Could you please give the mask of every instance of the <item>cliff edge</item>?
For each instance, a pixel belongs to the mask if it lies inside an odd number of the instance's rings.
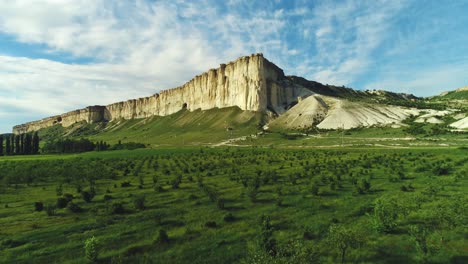
[[[262,54],[254,54],[242,57],[226,64],[221,64],[219,68],[210,70],[198,76],[181,86],[161,92],[152,96],[115,103],[104,106],[91,106],[59,115],[45,118],[41,120],[30,122],[13,127],[13,133],[18,134],[34,131],[58,124],[67,127],[79,122],[91,123],[124,119],[147,118],[153,116],[164,116],[172,114],[184,109],[192,111],[198,109],[205,110],[215,108],[222,108],[235,106],[248,111],[264,111],[268,109],[277,112],[283,112],[290,103],[297,101],[297,97],[302,93],[303,88],[293,85],[289,85],[283,71],[276,65],[264,58]]]

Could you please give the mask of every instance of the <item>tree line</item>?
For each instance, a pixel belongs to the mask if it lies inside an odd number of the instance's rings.
[[[93,151],[121,150],[126,149],[131,150],[139,148],[145,148],[145,144],[132,142],[123,143],[120,141],[116,145],[111,145],[104,141],[92,142],[91,140],[84,138],[76,140],[74,139],[61,139],[53,141],[46,142],[43,147],[42,150],[43,153],[77,153]]]
[[[110,145],[105,142],[101,141],[95,143],[87,139],[83,138],[78,140],[68,139],[62,139],[45,143],[42,149],[43,153],[76,153],[92,151],[96,150],[97,151],[104,151],[109,149]]]
[[[9,135],[0,135],[0,156],[5,155],[30,155],[39,153],[39,147],[40,139],[37,132],[33,134],[29,133],[25,134],[13,135],[15,134]]]
[[[132,142],[122,143],[120,141],[116,144],[112,146],[106,142],[102,141],[94,142],[86,138],[78,139],[62,139],[47,141],[41,148],[39,147],[40,139],[37,132],[32,133],[16,135],[13,134],[9,135],[0,135],[0,156],[7,155],[5,156],[18,155],[31,155],[42,153],[78,153],[92,151],[96,151],[119,150],[126,149],[130,150],[140,148],[145,148],[145,144]]]

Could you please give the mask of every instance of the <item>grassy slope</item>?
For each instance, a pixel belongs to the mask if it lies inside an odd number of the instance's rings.
[[[350,249],[348,256],[349,261],[376,263],[415,262],[417,249],[407,234],[410,225],[433,220],[434,208],[448,203],[456,196],[465,195],[467,191],[466,177],[456,181],[453,176],[467,170],[466,150],[457,149],[393,150],[374,149],[329,151],[323,150],[307,151],[266,149],[262,150],[238,149],[183,149],[144,150],[89,153],[79,155],[43,156],[49,160],[81,158],[86,162],[98,157],[111,160],[111,164],[119,163],[115,158],[132,159],[134,163],[143,165],[142,174],[145,184],[142,189],[137,188],[139,178],[132,175],[124,176],[121,170],[116,171],[117,179],[98,179],[97,184],[98,193],[91,204],[84,203],[79,197],[74,201],[85,209],[84,213],[74,214],[64,209],[59,210],[57,216],[48,216],[43,212],[33,212],[33,201],[54,203],[56,198],[55,190],[59,177],[55,175],[45,182],[39,182],[32,186],[21,185],[3,188],[0,197],[0,252],[0,262],[35,263],[83,263],[83,240],[95,235],[100,241],[100,258],[103,262],[118,261],[125,263],[157,260],[162,263],[217,263],[237,261],[246,256],[247,247],[255,240],[258,216],[264,213],[272,217],[275,237],[281,245],[290,239],[301,239],[306,228],[314,235],[312,241],[304,241],[309,246],[318,247],[325,263],[337,261],[333,248],[327,248],[325,241],[328,226],[334,221],[357,228],[367,241],[366,246],[356,250]],[[397,195],[404,205],[413,206],[414,198],[424,201],[419,209],[414,209],[400,221],[395,233],[381,235],[373,232],[365,214],[374,199],[383,195]],[[355,164],[349,168],[359,178],[371,178],[372,193],[362,195],[355,195],[346,173],[342,175],[343,187],[331,191],[326,183],[319,186],[323,195],[316,197],[310,194],[308,179],[317,180],[333,174],[334,167],[349,164]],[[432,236],[444,238],[442,245],[436,240],[441,249],[430,259],[444,262],[464,255],[466,230],[462,227],[448,228],[438,226]],[[276,170],[279,175],[278,183],[270,183],[262,186],[256,202],[250,201],[242,184],[229,179],[240,175],[253,176],[259,170]],[[218,209],[197,186],[196,179],[192,182],[187,178],[202,175],[206,184],[215,188],[226,201],[226,210]],[[193,172],[184,174],[180,189],[172,189],[168,183],[172,177],[188,166],[184,162],[195,165],[200,163],[212,168],[199,173],[192,167]],[[321,164],[320,172],[299,179],[295,186],[288,179],[297,172],[303,172],[303,166],[309,162]],[[452,169],[448,176],[437,177],[431,176],[431,165],[439,161],[449,162]],[[166,246],[154,245],[153,241],[160,227],[166,229],[172,242]],[[111,215],[106,211],[110,203],[117,201],[122,202],[129,212],[123,215]],[[389,182],[387,178],[395,168],[401,166],[409,179],[398,182]],[[132,198],[142,194],[146,194],[147,208],[144,212],[133,209]],[[365,157],[370,160],[380,155],[387,155],[383,163],[371,162],[371,167],[364,168],[353,163]],[[151,189],[153,175],[159,175],[159,180],[166,191],[159,193]],[[428,196],[422,194],[432,183],[442,188],[436,196]],[[278,187],[282,188],[283,206],[279,207],[275,203]],[[64,192],[79,196],[73,185],[64,183]],[[223,216],[229,212],[233,213],[237,220],[229,223],[223,221]],[[410,184],[417,189],[413,192],[402,192],[399,187]],[[158,158],[159,170],[155,171],[149,157],[154,156]],[[203,225],[207,221],[216,221],[218,228],[207,228]],[[133,187],[121,188],[119,184],[125,180],[131,181]],[[108,189],[114,200],[107,202],[102,199]],[[168,176],[164,174],[164,164],[170,165],[171,171]],[[402,157],[397,163],[389,162],[395,157]],[[427,167],[422,172],[416,169],[422,164]],[[230,173],[232,168],[240,169],[239,173]],[[8,158],[12,162],[20,157]],[[34,160],[35,156],[22,159]]]
[[[196,110],[192,112],[185,110],[179,112],[172,115],[161,117],[154,117],[146,119],[122,120],[115,121],[105,124],[89,124],[85,125],[79,124],[65,129],[58,126],[42,130],[39,135],[46,140],[57,137],[65,134],[75,138],[85,137],[95,141],[103,140],[111,144],[115,144],[120,140],[123,142],[138,142],[153,145],[151,146],[164,145],[180,146],[190,144],[206,144],[218,142],[234,137],[255,134],[259,123],[261,122],[262,114],[257,112],[243,111],[236,107],[206,110]],[[226,130],[226,126],[233,128],[232,132]]]
[[[452,108],[458,109],[462,112],[467,112],[468,110],[468,91],[452,91],[447,94],[442,96],[437,96],[426,99],[427,100],[425,101],[438,106],[441,108],[447,108],[454,109]]]
[[[175,147],[201,145],[210,145],[234,138],[256,134],[258,131],[257,127],[262,118],[260,113],[242,111],[237,108],[226,108],[195,112],[182,111],[173,115],[164,117],[155,117],[148,119],[126,120],[105,124],[96,124],[80,125],[65,129],[59,126],[41,130],[40,135],[44,142],[50,139],[57,138],[64,134],[68,134],[76,138],[83,137],[89,138],[93,141],[102,140],[115,145],[119,140],[123,142],[139,142],[147,144],[152,147],[169,146]],[[307,147],[322,146],[338,146],[342,144],[349,146],[361,146],[378,145],[398,147],[427,146],[462,146],[468,144],[468,135],[446,132],[436,135],[431,135],[432,128],[442,125],[424,124],[423,127],[427,134],[412,135],[405,132],[403,128],[378,127],[370,128],[359,128],[346,131],[318,131],[311,129],[309,137],[299,137],[294,140],[288,140],[279,133],[296,133],[300,131],[281,129],[271,129],[272,133],[252,139],[248,136],[246,140],[231,142],[235,145],[284,146],[303,146]],[[231,131],[226,131],[226,124],[235,129]],[[455,121],[448,119],[446,125]]]
[[[451,99],[468,100],[468,91],[453,91],[443,96],[439,96],[439,98],[447,99]]]

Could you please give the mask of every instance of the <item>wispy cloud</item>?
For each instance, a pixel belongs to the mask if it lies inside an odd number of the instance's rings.
[[[238,12],[224,12],[210,1],[194,3],[163,1],[152,2],[142,1],[129,2],[97,1],[73,1],[66,4],[56,1],[19,1],[0,2],[0,32],[15,37],[18,42],[43,45],[48,53],[59,52],[77,58],[87,57],[93,60],[88,64],[71,64],[43,59],[33,59],[22,57],[0,56],[0,101],[5,106],[14,106],[19,111],[30,111],[34,117],[56,114],[92,104],[105,104],[121,100],[150,95],[156,92],[183,84],[195,75],[239,56],[273,47],[282,46],[277,35],[283,24],[278,14],[269,15],[266,11],[253,16]],[[2,124],[1,131],[9,130],[11,124]]]
[[[467,69],[468,48],[462,46],[468,42],[467,18],[463,15],[468,6],[465,1],[423,4],[416,1],[257,1],[239,0],[221,1],[209,0],[193,1],[141,0],[129,1],[81,0],[64,2],[53,0],[0,1],[0,111],[1,115],[0,132],[9,131],[15,120],[24,120],[24,113],[28,112],[31,119],[59,113],[94,104],[103,104],[147,95],[183,84],[197,74],[243,55],[260,52],[284,69],[287,74],[299,75],[326,83],[351,86],[357,88],[381,88],[418,93],[422,95],[467,84],[466,75],[457,69]],[[28,50],[16,50],[15,56],[3,51],[1,39],[5,37],[45,55],[40,59],[28,57]]]
[[[388,2],[384,4],[378,1],[360,1],[359,3],[348,1],[338,3],[332,2],[326,2],[316,7],[314,10],[312,18],[304,21],[303,25],[309,29],[304,33],[304,37],[315,44],[316,54],[312,57],[315,62],[314,64],[306,63],[317,67],[301,67],[309,72],[300,72],[301,74],[322,82],[347,85],[353,83],[359,75],[365,73],[371,65],[373,59],[372,54],[379,45],[388,38],[388,30],[392,23],[391,18],[404,6],[398,1]],[[314,34],[310,34],[311,30]]]

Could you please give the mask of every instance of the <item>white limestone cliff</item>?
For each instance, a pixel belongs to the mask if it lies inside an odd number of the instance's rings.
[[[253,54],[249,56],[245,56],[226,64],[221,64],[219,68],[210,70],[194,78],[180,87],[163,91],[152,96],[115,103],[105,106],[93,106],[40,120],[13,127],[13,133],[18,134],[34,131],[57,124],[67,127],[76,123],[84,121],[89,123],[122,119],[146,118],[153,116],[166,116],[177,112],[184,108],[190,110],[220,108],[236,106],[243,110],[254,111],[263,111],[270,109],[280,112],[290,103],[297,100],[297,96],[303,93],[304,89],[293,85],[284,85],[284,74],[281,69],[264,58],[262,54]]]

